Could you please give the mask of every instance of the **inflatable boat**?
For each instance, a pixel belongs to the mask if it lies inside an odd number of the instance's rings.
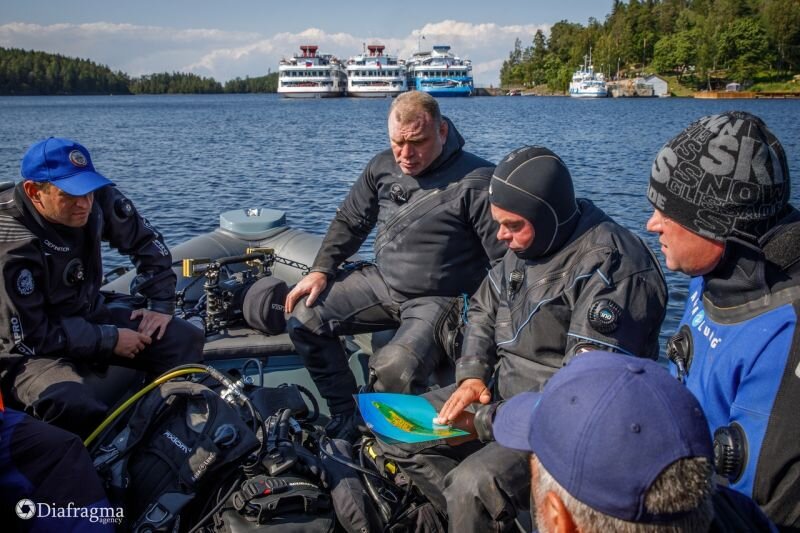
[[[275,276],[291,286],[299,281],[312,264],[322,241],[322,237],[289,227],[283,212],[264,208],[230,210],[221,214],[219,227],[171,248],[177,278],[176,295],[179,309],[191,311],[207,304],[210,283],[227,283],[227,293],[236,293],[235,286],[254,274]],[[202,319],[207,332],[204,354],[206,365],[265,387],[277,387],[283,384],[294,384],[307,389],[320,424],[327,422],[329,412],[287,334],[267,335],[250,327],[242,320],[218,321],[209,328],[209,312]],[[399,524],[429,503],[410,489],[407,479],[392,465],[385,465],[371,474],[366,470],[370,457],[375,461],[374,441],[367,436],[355,447],[360,463],[352,468],[370,474],[359,477],[367,490],[359,489],[358,479],[351,480],[360,498],[373,502],[382,519],[374,524]],[[350,358],[350,366],[360,386],[368,380],[367,359],[389,340],[394,330],[341,338]],[[135,272],[128,270],[104,285],[103,290],[127,294]],[[311,531],[307,524],[320,522],[319,515],[307,511],[289,519],[297,530]],[[232,522],[225,531],[262,531],[242,520]],[[433,383],[453,379],[452,368],[442,368],[431,376]],[[521,531],[530,531],[529,513],[523,512],[518,523]],[[229,510],[216,517],[214,531],[220,518],[231,520],[233,513]],[[105,386],[115,380],[114,391],[119,395],[119,378],[112,380],[105,378]],[[346,455],[335,461],[346,466],[352,464]],[[187,516],[197,521],[194,511],[189,510]],[[377,475],[383,482],[369,481]],[[131,372],[126,369],[114,368],[117,372]],[[217,268],[213,277],[206,273]],[[360,261],[355,255],[349,261]],[[361,526],[363,531],[375,529]],[[133,383],[137,376],[129,375]]]

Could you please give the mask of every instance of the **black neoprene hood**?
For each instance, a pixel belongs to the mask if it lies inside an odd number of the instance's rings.
[[[548,255],[558,250],[569,238],[578,220],[579,209],[576,202],[571,175],[563,161],[549,149],[538,146],[525,146],[510,153],[498,164],[491,179],[490,190],[490,202],[498,207],[519,215],[532,223],[535,231],[534,243],[527,249],[516,253],[521,258],[530,259]]]

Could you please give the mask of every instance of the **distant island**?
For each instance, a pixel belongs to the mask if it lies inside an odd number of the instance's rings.
[[[604,73],[607,79],[631,78],[648,74],[657,74],[669,80],[673,94],[681,96],[704,90],[717,90],[734,81],[749,91],[775,91],[800,92],[800,4],[797,0],[644,0],[614,1],[604,23],[590,17],[587,26],[562,20],[551,27],[549,38],[538,30],[527,48],[518,38],[500,71],[501,87],[507,90],[520,90],[537,94],[564,94],[573,73],[591,48],[595,70]]]
[[[238,93],[273,93],[277,91],[278,72],[259,77],[236,78],[222,84],[213,79],[189,73],[161,73],[132,77],[120,71],[114,72],[106,66],[84,59],[73,58],[42,52],[0,47],[0,95],[86,95],[109,94],[189,94]]]

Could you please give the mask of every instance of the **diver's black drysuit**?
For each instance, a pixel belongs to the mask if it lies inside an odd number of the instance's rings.
[[[138,329],[138,322],[130,319],[133,308],[146,306],[153,311],[173,314],[176,276],[172,269],[172,259],[160,233],[139,214],[129,199],[113,185],[95,190],[92,211],[84,228],[72,228],[46,221],[33,206],[20,183],[0,194],[0,373],[7,402],[14,402],[30,414],[84,436],[102,420],[107,408],[84,383],[84,378],[91,372],[103,372],[109,364],[135,367],[156,375],[177,365],[201,361],[204,333],[181,319],[171,319],[163,339],[154,341],[132,359],[115,356],[113,351],[118,339],[118,328]],[[101,240],[107,240],[111,246],[132,259],[138,273],[131,285],[131,294],[141,293],[145,298],[114,298],[100,294],[102,279]]]
[[[289,334],[332,414],[353,412],[356,385],[338,336],[398,327],[391,341],[369,360],[377,378],[376,389],[397,392],[420,392],[426,389],[430,375],[443,356],[434,339],[434,327],[450,306],[454,297],[473,292],[485,275],[491,259],[499,259],[505,250],[495,238],[496,226],[491,217],[487,192],[490,170],[475,171],[492,164],[463,150],[464,140],[448,119],[448,135],[441,154],[423,173],[415,177],[405,175],[396,163],[391,150],[384,151],[371,160],[336,213],[310,271],[327,273],[330,283],[312,307],[306,307],[304,299],[299,302],[288,322]],[[344,261],[356,252],[375,226],[377,231],[374,247],[375,263],[353,269],[337,270]]]
[[[465,379],[480,378],[492,392],[492,404],[473,404],[474,422],[479,440],[452,447],[441,440],[416,444],[381,444],[387,456],[397,462],[442,514],[447,513],[450,531],[494,531],[512,527],[518,513],[529,506],[530,484],[529,453],[504,448],[493,440],[492,420],[499,403],[525,391],[539,391],[556,371],[582,351],[600,349],[656,359],[658,352],[658,336],[665,313],[667,291],[664,276],[653,254],[640,239],[619,225],[588,200],[575,200],[570,176],[558,167],[553,185],[535,193],[543,205],[528,209],[533,201],[525,197],[518,214],[528,213],[536,232],[533,246],[521,252],[508,251],[500,264],[495,266],[471,300],[461,358],[456,363],[456,384],[425,394],[437,411]],[[545,174],[539,159],[543,153],[549,163],[561,161],[547,149],[531,147],[510,154],[514,166],[528,160],[537,162],[530,174],[535,177]],[[498,201],[503,184],[492,177],[492,204],[507,210],[517,206]],[[547,222],[540,213],[560,213],[558,218]],[[495,172],[503,174],[504,160]]]

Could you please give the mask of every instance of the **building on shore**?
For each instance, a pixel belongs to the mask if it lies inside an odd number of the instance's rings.
[[[638,78],[620,80],[607,83],[610,96],[615,98],[624,97],[649,97],[656,96],[653,85],[647,82],[645,78],[637,77]],[[667,87],[666,92],[666,96],[670,95]]]
[[[657,75],[651,75],[644,78],[644,83],[652,86],[653,90],[653,96],[661,97],[665,97],[670,96],[669,83],[664,79]]]

